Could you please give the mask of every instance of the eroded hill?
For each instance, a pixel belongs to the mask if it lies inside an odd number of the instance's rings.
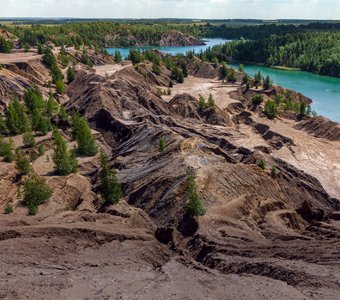
[[[66,94],[58,97],[68,111],[76,111],[87,118],[95,132],[97,143],[107,153],[121,183],[124,197],[118,205],[102,206],[98,192],[99,157],[79,158],[79,173],[66,176],[54,176],[52,162],[41,156],[33,164],[34,170],[55,188],[52,198],[40,207],[37,216],[28,216],[16,195],[16,172],[13,164],[1,162],[1,203],[13,202],[14,213],[0,216],[1,297],[5,299],[47,299],[86,299],[157,299],[161,298],[180,299],[273,299],[337,299],[340,288],[339,255],[339,185],[340,143],[337,132],[340,126],[322,118],[297,118],[296,114],[284,114],[273,120],[263,115],[263,104],[253,105],[253,94],[261,94],[267,102],[283,90],[279,86],[267,91],[253,88],[246,90],[239,72],[234,83],[219,80],[220,67],[196,59],[185,62],[190,76],[181,84],[171,79],[172,73],[161,63],[160,74],[154,74],[152,63],[144,62],[134,66],[128,63],[89,67],[77,62],[75,80],[68,85]],[[35,77],[11,66],[1,69],[1,95],[9,95],[12,84],[24,90],[25,85],[41,84],[30,77]],[[205,211],[204,216],[192,217],[187,212],[189,180],[192,176],[196,181],[197,192]],[[28,73],[38,65],[42,67],[38,74],[50,74],[39,58],[29,63]],[[309,99],[292,92],[293,101],[309,103]],[[211,93],[215,105],[202,104],[200,96],[208,99]],[[52,155],[49,143],[51,136],[42,138],[47,148],[46,155]],[[74,146],[69,131],[65,129],[69,147]],[[170,94],[166,91],[171,80],[175,82]],[[20,147],[22,138],[18,136],[15,143]],[[160,150],[160,139],[164,144]]]

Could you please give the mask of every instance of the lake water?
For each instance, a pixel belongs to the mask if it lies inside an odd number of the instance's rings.
[[[312,108],[319,114],[327,117],[334,121],[340,122],[340,78],[336,78],[316,75],[311,73],[299,71],[285,71],[277,70],[261,66],[251,65],[245,65],[245,70],[250,76],[254,76],[254,74],[260,70],[263,76],[269,75],[274,83],[301,93],[305,95],[313,100]],[[207,45],[199,46],[171,47],[165,46],[155,46],[133,47],[142,50],[157,49],[161,51],[172,55],[181,54],[185,54],[189,51],[192,50],[198,53],[210,47],[228,42],[228,40],[220,39],[204,39]],[[110,54],[114,54],[116,50],[120,51],[123,58],[127,57],[131,48],[111,48],[107,49]]]
[[[130,48],[131,49],[148,50],[152,49],[156,49],[163,52],[173,55],[180,54],[185,54],[189,51],[195,51],[195,53],[200,53],[200,52],[205,50],[209,47],[216,45],[224,44],[230,40],[228,40],[215,38],[213,39],[204,39],[205,44],[207,45],[195,46],[178,46],[173,47],[167,46],[146,46],[140,47],[118,48],[109,48],[107,49],[110,54],[114,55],[114,54],[116,50],[120,51],[121,54],[124,59],[128,56]]]
[[[305,95],[313,100],[312,109],[316,111],[319,114],[327,117],[334,121],[340,122],[340,78],[337,78],[317,75],[308,72],[296,71],[283,71],[261,66],[251,65],[245,65],[245,71],[252,77],[260,70],[263,76],[269,75],[274,83],[301,93]],[[233,67],[237,67],[236,65],[232,65]]]

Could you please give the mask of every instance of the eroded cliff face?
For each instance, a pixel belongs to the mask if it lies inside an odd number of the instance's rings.
[[[339,208],[339,185],[325,185],[321,177],[336,176],[336,170],[319,169],[320,179],[314,175],[318,162],[314,162],[308,151],[316,148],[324,157],[323,164],[336,166],[340,159],[334,154],[339,148],[339,139],[334,135],[319,134],[321,139],[309,134],[313,122],[323,125],[326,120],[312,119],[300,121],[281,119],[273,121],[263,117],[260,107],[254,108],[251,104],[252,90],[245,93],[239,82],[232,84],[219,82],[217,69],[211,64],[201,63],[188,71],[209,69],[198,73],[208,76],[188,77],[183,85],[175,84],[171,96],[159,96],[157,88],[164,88],[170,80],[170,72],[163,66],[161,76],[154,75],[149,64],[141,64],[138,68],[128,65],[118,69],[114,64],[110,76],[105,76],[93,69],[78,66],[76,78],[68,87],[65,108],[70,111],[76,110],[86,117],[96,131],[97,142],[111,158],[110,163],[116,170],[124,192],[124,199],[118,206],[102,207],[97,193],[99,158],[81,158],[79,174],[62,177],[50,176],[54,166],[42,158],[33,165],[39,175],[46,176],[55,191],[49,202],[42,205],[37,217],[28,217],[18,201],[15,192],[15,165],[0,163],[2,197],[1,204],[12,198],[16,208],[14,214],[1,218],[0,225],[1,260],[7,266],[0,271],[3,298],[57,298],[91,297],[100,299],[124,297],[133,298],[204,298],[225,299],[243,298],[252,299],[291,298],[336,299],[339,293],[340,276],[338,258],[340,224],[336,219]],[[207,213],[203,217],[193,218],[186,215],[188,176],[195,176],[198,194]],[[216,98],[216,109],[200,109],[198,102],[198,95],[210,93]],[[164,152],[159,149],[159,138],[165,141]],[[258,165],[262,159],[267,167],[263,171]],[[270,172],[273,165],[278,169],[277,175]],[[266,91],[264,97],[271,97],[274,92]],[[49,146],[50,136],[41,141]],[[17,284],[25,276],[25,285]]]

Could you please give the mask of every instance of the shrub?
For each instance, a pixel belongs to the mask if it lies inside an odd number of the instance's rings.
[[[4,207],[4,214],[11,214],[13,211],[13,207],[11,203],[7,203]]]
[[[45,146],[46,145],[43,144],[39,145],[38,150],[39,157],[40,156],[41,156],[45,154],[46,150]]]
[[[25,175],[30,173],[32,171],[32,167],[31,167],[29,158],[24,154],[20,151],[19,150],[16,154],[16,168],[20,173]]]
[[[161,136],[158,141],[159,149],[160,152],[163,153],[165,149],[165,143],[163,138]]]
[[[31,174],[24,182],[22,189],[19,192],[22,198],[22,202],[28,209],[30,215],[36,215],[37,211],[39,205],[47,201],[51,196],[53,191],[46,183],[45,179],[35,174]]]
[[[57,113],[58,111],[59,106],[57,102],[51,94],[46,102],[46,112],[48,116],[51,116]]]
[[[277,107],[275,102],[270,100],[265,103],[264,112],[264,113],[269,119],[273,119],[277,117]]]
[[[101,155],[101,170],[99,174],[99,178],[100,184],[99,189],[101,196],[103,200],[106,205],[110,205],[119,203],[119,202],[122,197],[122,191],[117,177],[115,171],[111,169],[109,165],[108,158],[102,150]]]
[[[192,176],[191,175],[188,179],[188,188],[187,192],[189,200],[189,201],[186,207],[186,211],[188,215],[195,217],[196,216],[202,216],[205,214],[205,210],[198,195],[197,190],[196,182]]]
[[[154,63],[153,62],[152,68],[152,72],[157,75],[160,75],[161,74],[161,70],[159,65]]]
[[[258,105],[262,103],[264,100],[264,99],[263,95],[259,94],[255,94],[252,98],[252,102],[254,105]]]
[[[180,83],[184,83],[184,74],[182,70],[180,70],[178,76],[178,82]]]
[[[259,167],[263,170],[265,170],[266,167],[265,162],[262,158],[258,164]]]
[[[68,119],[68,115],[64,107],[62,106],[61,105],[59,112],[59,118],[62,122],[66,122]]]
[[[34,147],[36,142],[35,143],[35,138],[32,131],[28,131],[23,134],[23,142],[24,146],[29,148]]]
[[[271,174],[274,176],[276,176],[278,174],[278,170],[277,170],[276,166],[273,166],[271,170]]]

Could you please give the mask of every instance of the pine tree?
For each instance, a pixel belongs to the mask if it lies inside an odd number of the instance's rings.
[[[179,83],[183,83],[184,81],[184,75],[182,71],[183,70],[180,70],[178,76],[178,81]]]
[[[63,94],[65,91],[65,86],[62,80],[63,79],[57,79],[56,82],[56,90],[58,94]]]
[[[29,121],[25,111],[25,107],[24,105],[20,103],[18,99],[13,99],[10,103],[7,109],[6,114],[6,124],[7,128],[10,132],[12,134],[17,135],[15,134],[20,134],[25,132],[29,126]]]
[[[23,197],[22,201],[23,205],[27,206],[29,211],[29,215],[36,215],[37,211],[39,205],[45,202],[52,196],[53,190],[49,187],[44,179],[36,174],[31,174],[24,182],[23,186],[19,194]]]
[[[187,190],[189,201],[186,207],[186,210],[187,214],[193,217],[198,216],[202,216],[205,214],[205,210],[202,204],[198,194],[197,192],[197,188],[195,180],[191,175],[188,179],[188,190]]]
[[[75,151],[73,150],[69,151],[67,148],[67,145],[65,141],[58,130],[54,129],[53,133],[54,139],[54,144],[53,151],[54,149],[53,157],[53,161],[55,165],[55,173],[62,176],[77,172],[77,161],[75,157]]]
[[[45,109],[48,116],[51,116],[58,112],[58,108],[59,106],[57,102],[51,94],[46,102],[46,107]]]
[[[216,110],[216,106],[215,101],[211,93],[210,93],[207,104],[207,107],[211,108],[214,112]]]
[[[115,62],[118,63],[120,63],[122,61],[122,57],[120,51],[116,50],[115,52],[114,59],[115,57]]]
[[[70,83],[73,81],[74,81],[75,77],[75,72],[74,68],[70,67],[67,70],[67,82]]]
[[[23,137],[23,142],[24,146],[30,148],[35,146],[35,138],[33,132],[30,130],[24,133],[22,139]]]
[[[25,154],[24,155],[22,151],[18,150],[16,153],[15,161],[16,163],[16,168],[20,173],[25,175],[30,173],[32,171],[32,167],[31,167],[29,158]]]
[[[13,152],[15,147],[12,138],[10,138],[6,141],[5,141],[1,139],[0,142],[0,156],[2,156],[5,162],[9,163],[13,161],[15,157]]]
[[[158,142],[159,146],[159,150],[162,154],[164,152],[165,148],[165,143],[163,138],[161,137],[160,137]]]
[[[96,145],[94,136],[93,136],[90,128],[88,123],[85,119],[81,117],[77,122],[76,124],[76,128],[74,128],[75,135],[78,146],[78,152],[80,155],[89,156],[93,156],[97,154],[97,147]]]
[[[270,75],[267,75],[263,85],[265,90],[267,90],[272,87],[272,82],[269,76]]]
[[[207,104],[205,98],[201,95],[199,95],[199,108],[201,111],[205,109],[207,106]]]
[[[111,169],[109,165],[108,158],[104,152],[102,150],[101,155],[101,170],[99,174],[99,179],[100,183],[99,190],[102,198],[105,204],[108,205],[117,204],[120,200],[122,197],[122,191],[118,180],[115,171]]]

